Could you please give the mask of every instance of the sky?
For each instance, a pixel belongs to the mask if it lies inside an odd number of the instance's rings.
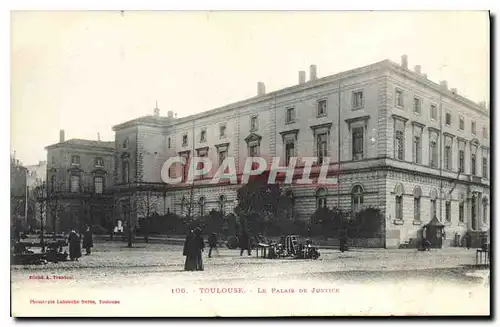
[[[112,126],[137,117],[152,114],[157,100],[161,116],[172,110],[182,117],[212,109],[257,95],[257,81],[265,82],[267,92],[297,84],[299,70],[308,70],[309,64],[317,65],[319,78],[386,59],[400,62],[401,54],[407,54],[410,68],[418,64],[432,81],[447,80],[450,88],[457,88],[459,93],[474,101],[489,101],[490,66],[489,19],[487,12],[476,11],[352,12],[316,11],[248,12],[84,11],[20,11],[11,13],[11,152],[25,164],[33,164],[46,159],[45,146],[58,142],[60,129],[65,129],[66,139],[81,138],[96,140],[99,132],[101,140],[114,141]]]

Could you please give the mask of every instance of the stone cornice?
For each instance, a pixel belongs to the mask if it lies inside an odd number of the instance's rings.
[[[440,134],[440,130],[436,128],[432,127],[428,127],[428,130],[431,132],[437,132],[435,133]]]
[[[198,152],[203,151],[208,151],[209,149],[209,147],[207,146],[203,146],[205,147],[196,148],[197,153]]]
[[[310,126],[311,129],[314,130],[322,128],[325,128],[330,129],[333,124],[332,122],[328,122],[330,123],[326,123],[314,125]]]
[[[396,114],[392,114],[392,117],[393,119],[403,121],[405,124],[409,119],[407,118]]]
[[[464,138],[460,137],[457,137],[457,141],[460,141],[465,143],[466,145],[468,142],[468,140]]]
[[[364,121],[366,123],[370,118],[370,116],[368,115],[364,115],[366,116],[363,116],[352,118],[345,119],[345,122],[350,126],[352,123],[360,121]]]
[[[426,125],[422,123],[416,121],[412,121],[412,125],[417,126],[423,128],[421,129],[425,128]]]
[[[228,142],[226,143],[222,143],[214,145],[216,148],[229,147],[230,143]]]
[[[445,136],[453,138],[456,136],[452,134],[447,132],[443,132],[443,136]]]

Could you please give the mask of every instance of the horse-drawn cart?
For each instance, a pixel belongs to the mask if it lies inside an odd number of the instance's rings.
[[[285,237],[282,237],[279,243],[270,242],[269,244],[263,243],[259,243],[257,246],[257,257],[259,257],[259,251],[260,249],[262,259],[263,258],[275,259],[280,258],[307,259],[313,259],[315,260],[319,258],[320,254],[317,248],[313,246],[309,240],[307,240],[305,245],[298,242],[298,235],[289,235]]]

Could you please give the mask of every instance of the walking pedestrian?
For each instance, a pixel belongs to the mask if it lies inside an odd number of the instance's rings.
[[[83,243],[83,248],[87,249],[86,250],[86,255],[90,255],[91,253],[91,249],[93,246],[93,237],[92,232],[90,227],[87,227],[87,228],[84,234]]]
[[[183,255],[186,256],[184,270],[189,271],[204,270],[202,256],[201,252],[203,251],[204,247],[204,241],[201,235],[201,230],[197,228],[196,230],[190,230],[187,236],[184,244]]]
[[[212,252],[214,249],[218,256],[220,256],[217,245],[217,235],[215,232],[211,234],[208,240],[209,246],[209,250],[208,257],[211,258]]]
[[[347,236],[345,230],[342,230],[340,233],[339,242],[340,240],[340,251],[343,252],[346,250],[346,246],[347,238],[346,240]]]
[[[239,238],[240,248],[240,256],[242,256],[245,249],[246,251],[247,249],[248,256],[251,256],[251,252],[250,239],[248,234],[246,231],[242,233]]]
[[[68,238],[70,259],[73,261],[78,261],[78,260],[81,256],[81,241],[80,237],[76,232],[75,230],[72,230],[69,234]]]

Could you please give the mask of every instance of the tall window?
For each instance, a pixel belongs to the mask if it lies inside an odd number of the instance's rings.
[[[413,107],[413,111],[416,113],[421,113],[421,102],[420,98],[415,97],[414,100]]]
[[[185,159],[185,163],[186,164],[182,165],[182,181],[186,182],[188,179],[188,175],[190,163],[190,159],[189,155],[185,155],[184,157]]]
[[[285,145],[285,156],[286,164],[289,164],[291,158],[295,156],[295,142],[292,140],[288,140]]]
[[[445,124],[447,125],[451,125],[451,113],[448,113],[448,111],[445,115]]]
[[[461,116],[459,118],[459,128],[460,130],[464,130],[464,118],[465,117]]]
[[[487,159],[488,158],[484,157],[482,159],[482,175],[484,178],[488,178],[488,170]]]
[[[445,149],[444,159],[445,163],[445,169],[450,170],[452,169],[451,165],[452,161],[452,157],[451,146],[446,146]]]
[[[259,146],[257,145],[253,145],[249,146],[249,156],[251,157],[255,157],[259,156]]]
[[[291,123],[295,121],[295,108],[293,107],[288,107],[290,108],[286,108],[286,123]]]
[[[474,195],[472,198],[471,205],[471,224],[472,230],[477,230],[478,225],[477,218],[476,205],[477,199]]]
[[[395,94],[395,102],[396,106],[403,108],[404,106],[404,98],[403,91],[399,89],[396,89]]]
[[[416,221],[420,221],[420,197],[414,197],[414,220]]]
[[[484,198],[483,201],[483,224],[487,224],[488,222],[488,202],[486,198]]]
[[[403,196],[401,195],[397,195],[395,198],[396,204],[395,219],[400,220],[404,219],[403,218]]]
[[[51,189],[49,189],[53,192],[54,191],[56,191],[56,177],[54,174],[52,177],[51,175],[50,186]]]
[[[357,92],[353,92],[353,101],[352,105],[353,109],[358,109],[363,107],[364,106],[364,102],[363,91],[355,91]]]
[[[317,116],[325,116],[327,111],[327,101],[325,100],[319,100],[317,103]]]
[[[219,150],[218,155],[219,153],[219,166],[223,164],[224,161],[227,157],[227,150]]]
[[[464,207],[464,203],[462,199],[459,204],[459,223],[464,223],[464,212],[465,214]]]
[[[94,179],[94,190],[96,194],[101,194],[103,193],[104,185],[104,177],[100,176],[95,176]]]
[[[124,140],[123,145],[123,149],[128,149],[129,145],[129,141],[128,138]]]
[[[474,135],[476,135],[476,122],[472,121],[471,124],[471,133]]]
[[[182,137],[182,146],[187,146],[188,144],[188,136],[187,134],[183,134]]]
[[[471,154],[471,175],[476,175],[476,154],[472,153],[474,154]]]
[[[226,126],[225,124],[221,124],[219,127],[219,138],[225,138],[226,136]]]
[[[435,142],[434,140],[430,142],[430,166],[433,167],[437,167],[438,165],[438,152],[436,140]]]
[[[326,196],[327,194],[326,189],[322,188],[321,188],[317,190],[316,195],[316,207],[317,209],[322,208],[326,208],[327,206],[327,200]]]
[[[289,204],[287,207],[287,215],[288,219],[293,219],[294,214],[295,210],[295,199],[293,191],[290,190],[286,192],[287,199],[288,197]]]
[[[363,200],[363,189],[361,186],[357,185],[352,189],[351,200],[352,211],[354,215],[362,210]]]
[[[71,156],[71,164],[74,165],[80,165],[80,156],[76,155],[72,155],[74,156]]]
[[[80,175],[78,175],[74,174],[76,175],[71,175],[70,182],[70,190],[72,193],[76,193],[80,191]]]
[[[168,141],[168,147],[170,150],[171,146],[171,139],[169,136]]]
[[[353,160],[359,160],[363,159],[363,145],[364,141],[363,128],[361,127],[355,127],[357,128],[353,128],[352,135],[352,156]]]
[[[122,182],[124,183],[128,183],[129,181],[129,162],[127,161],[123,161],[122,164]]]
[[[223,215],[225,212],[225,205],[226,199],[224,195],[220,195],[219,198],[219,213],[220,211]]]
[[[253,131],[257,131],[258,127],[258,125],[257,116],[253,116],[252,118],[251,116],[250,126],[250,130]]]
[[[487,139],[488,137],[488,132],[486,127],[483,127],[483,138]]]
[[[437,217],[437,204],[436,199],[431,199],[431,212],[430,210],[431,215],[431,219],[434,219],[432,218]]]
[[[201,129],[200,138],[200,142],[206,142],[207,131],[204,128],[202,131]]]
[[[205,199],[204,197],[200,197],[199,200],[199,211],[201,217],[205,216]]]
[[[465,170],[465,157],[464,150],[459,150],[459,169],[460,173],[463,173]]]
[[[420,164],[421,162],[421,148],[422,150],[421,143],[421,138],[420,136],[416,136],[415,135],[413,144],[414,148],[413,150],[414,154],[414,162]]]
[[[447,200],[445,206],[445,217],[446,221],[450,223],[451,221],[451,201]]]
[[[430,113],[431,119],[436,120],[437,118],[437,106],[434,104],[432,104],[430,108]]]
[[[185,197],[182,197],[181,202],[181,215],[184,215],[185,213],[186,203],[187,201]]]
[[[95,160],[95,166],[98,167],[104,167],[104,162],[103,158],[97,157]]]
[[[400,160],[404,160],[404,135],[402,131],[398,130],[395,134],[396,150],[396,158]]]
[[[322,165],[324,158],[328,156],[327,145],[327,133],[320,133],[322,134],[317,134],[317,138],[316,143],[317,150],[318,164]]]

